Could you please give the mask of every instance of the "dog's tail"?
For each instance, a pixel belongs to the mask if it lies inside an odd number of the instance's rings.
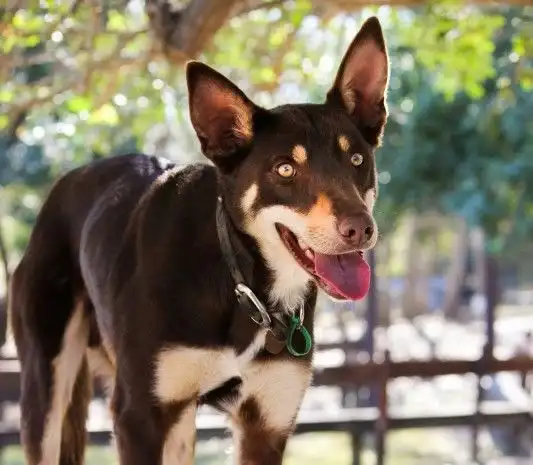
[[[62,197],[58,195],[56,183],[38,217],[23,259],[12,275],[9,296],[9,312],[16,346],[21,365],[21,439],[29,465],[82,465],[86,440],[85,426],[89,402],[91,397],[91,385],[86,352],[89,334],[89,303],[86,297],[79,270],[73,259],[67,228],[60,214]]]

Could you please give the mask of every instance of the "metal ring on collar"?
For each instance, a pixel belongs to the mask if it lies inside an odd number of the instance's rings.
[[[271,319],[265,307],[262,303],[250,288],[244,284],[240,283],[236,285],[235,290],[237,296],[245,295],[249,299],[259,312],[261,316],[261,320],[255,318],[254,315],[250,314],[251,319],[257,324],[266,328],[269,328],[271,325]]]

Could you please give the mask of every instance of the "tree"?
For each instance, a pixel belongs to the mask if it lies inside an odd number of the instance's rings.
[[[400,217],[396,212],[418,212],[437,211],[452,218],[458,216],[463,220],[457,239],[448,280],[445,310],[447,315],[455,315],[465,282],[468,239],[468,227],[482,226],[488,235],[485,245],[491,263],[512,245],[515,250],[522,249],[529,240],[533,208],[531,193],[524,187],[530,183],[533,174],[530,156],[533,147],[532,120],[525,115],[533,114],[533,95],[528,85],[520,85],[520,75],[531,73],[531,58],[518,60],[513,51],[516,33],[530,18],[526,12],[511,9],[507,12],[503,26],[495,37],[493,54],[494,76],[483,81],[480,97],[463,92],[456,94],[452,100],[436,90],[435,77],[424,67],[414,63],[401,73],[398,88],[391,93],[391,101],[399,104],[394,106],[384,146],[380,154],[380,166],[386,167],[387,183],[381,188],[381,224],[390,228],[395,226],[389,219]],[[532,47],[533,39],[520,39],[523,48]],[[421,258],[418,252],[414,264]],[[413,276],[413,269],[406,274]]]
[[[520,62],[514,55],[512,42],[516,41],[515,33],[530,17],[509,9],[503,26],[495,38],[495,48],[493,56],[494,76],[483,81],[483,95],[477,98],[464,92],[456,94],[452,101],[435,89],[435,77],[424,67],[414,64],[400,74],[399,87],[391,92],[391,101],[395,103],[384,146],[380,154],[380,165],[387,167],[391,174],[390,181],[381,189],[387,201],[382,205],[385,210],[437,210],[445,214],[455,214],[467,219],[470,225],[482,225],[493,239],[492,247],[499,250],[510,238],[525,237],[531,226],[532,192],[525,188],[533,175],[530,156],[533,145],[532,120],[525,115],[533,115],[533,94],[527,85],[520,85],[520,72],[531,69],[531,57]],[[525,47],[533,47],[533,31],[531,35]]]
[[[0,125],[13,135],[29,110],[47,115],[52,107],[59,118],[82,120],[75,126],[115,126],[130,119],[137,135],[147,131],[147,122],[165,121],[161,93],[171,88],[183,92],[181,70],[184,60],[204,56],[213,64],[252,72],[251,88],[272,90],[285,81],[306,81],[319,64],[325,49],[335,57],[339,55],[341,47],[356,27],[355,21],[363,15],[359,8],[368,2],[340,0],[329,2],[302,0],[280,1],[230,0],[197,0],[183,1],[147,0],[144,8],[140,1],[96,0],[89,2],[71,0],[27,8],[16,7],[21,2],[9,2],[0,21],[1,40],[0,77],[6,84],[0,94],[1,114]],[[399,9],[383,15],[385,23],[394,30],[389,41],[410,46],[418,59],[427,68],[440,71],[435,84],[450,96],[460,89],[465,89],[469,95],[480,97],[483,80],[492,75],[492,37],[503,21],[502,8],[481,9],[473,7],[463,8],[447,1],[425,3],[421,0],[389,1],[393,5],[425,5],[416,11]],[[15,78],[25,74],[27,67],[37,65],[48,70],[37,80],[29,81]],[[529,52],[524,46],[525,40],[517,40],[514,52],[519,58]],[[302,75],[299,68],[302,55],[308,57],[309,65]],[[531,75],[524,72],[523,79],[531,85]],[[332,47],[325,44],[324,35],[334,42]],[[516,30],[519,38],[527,33],[525,26],[523,31]],[[135,110],[143,116],[131,116]]]

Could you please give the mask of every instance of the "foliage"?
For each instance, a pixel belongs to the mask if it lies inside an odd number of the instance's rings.
[[[531,151],[530,127],[532,74],[529,57],[533,56],[532,8],[462,8],[456,3],[440,0],[418,9],[378,9],[392,50],[391,118],[380,160],[382,191],[379,204],[385,232],[393,227],[395,219],[408,209],[435,209],[467,215],[474,222],[486,224],[495,232],[529,232],[533,210],[527,187],[531,169],[526,154]],[[84,2],[75,0],[62,2],[41,2],[33,7],[4,13],[0,20],[0,80],[0,128],[4,135],[0,142],[0,214],[9,219],[0,225],[20,238],[9,242],[16,249],[23,245],[43,193],[59,174],[94,157],[140,149],[161,152],[172,158],[186,160],[197,158],[197,144],[190,128],[182,67],[167,60],[152,40],[141,0]],[[310,0],[288,0],[276,6],[237,11],[200,56],[235,80],[261,104],[268,106],[287,101],[320,101],[331,82],[339,59],[361,22],[372,11],[340,12],[332,17]]]
[[[387,214],[414,209],[419,211],[436,210],[465,217],[472,224],[481,224],[496,241],[492,245],[497,249],[504,247],[510,239],[525,238],[533,225],[531,214],[533,206],[531,191],[526,187],[533,179],[531,156],[533,149],[533,120],[527,116],[533,114],[533,95],[520,82],[518,71],[528,63],[517,63],[513,54],[513,38],[522,21],[515,13],[509,12],[504,25],[494,43],[495,49],[493,57],[494,76],[483,83],[483,98],[476,99],[464,92],[457,94],[452,102],[436,90],[436,77],[424,67],[414,62],[398,76],[398,86],[393,86],[390,98],[394,105],[380,164],[390,172],[392,180],[381,189],[385,200],[380,204]],[[394,58],[400,62],[408,60],[411,55],[403,53]]]

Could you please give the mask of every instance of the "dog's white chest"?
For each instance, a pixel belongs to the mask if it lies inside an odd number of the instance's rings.
[[[257,354],[265,345],[267,330],[261,328],[257,333],[252,341],[248,347],[241,353],[237,357],[237,361],[239,366],[242,371],[247,367]]]
[[[155,378],[154,393],[160,401],[165,402],[179,401],[196,396],[200,396],[220,386],[230,379],[236,377],[242,378],[244,372],[264,345],[267,331],[262,329],[258,332],[249,346],[239,355],[232,349],[228,348],[222,349],[213,349],[193,348],[182,346],[167,347],[157,354],[155,362]]]

